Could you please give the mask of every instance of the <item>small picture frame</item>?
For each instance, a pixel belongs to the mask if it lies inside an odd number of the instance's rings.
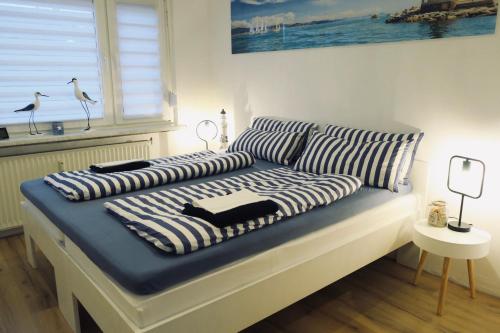
[[[1,127],[3,128],[0,128],[0,140],[4,140],[9,139],[9,135],[7,129],[5,127]]]
[[[64,126],[63,122],[53,122],[52,125],[52,134],[57,136],[58,135],[64,135]]]

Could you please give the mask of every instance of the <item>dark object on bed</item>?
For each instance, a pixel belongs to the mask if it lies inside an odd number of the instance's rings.
[[[124,163],[108,166],[91,165],[90,170],[97,173],[109,173],[118,172],[131,171],[146,168],[151,166],[151,163],[147,161],[132,161]]]
[[[200,218],[219,228],[221,228],[255,219],[278,212],[279,207],[277,203],[271,200],[265,200],[263,201],[257,202],[244,205],[215,214],[212,213],[202,208],[194,207],[191,203],[186,203],[184,206],[183,214]]]
[[[9,135],[7,129],[5,128],[0,128],[0,140],[7,139],[9,139]]]

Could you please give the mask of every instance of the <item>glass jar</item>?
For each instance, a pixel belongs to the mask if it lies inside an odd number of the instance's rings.
[[[438,227],[445,227],[447,226],[448,216],[447,209],[447,205],[445,201],[433,201],[428,207],[428,223],[433,226]]]

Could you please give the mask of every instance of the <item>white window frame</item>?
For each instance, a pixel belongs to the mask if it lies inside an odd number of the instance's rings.
[[[172,67],[170,64],[171,55],[170,53],[168,28],[168,14],[167,7],[164,0],[144,0],[140,1],[134,0],[106,0],[108,8],[108,20],[109,42],[111,53],[111,67],[113,82],[114,100],[116,112],[116,122],[120,124],[141,123],[153,120],[157,120],[167,121],[172,118],[170,107],[168,102],[170,94],[169,89],[172,85],[170,72]],[[163,113],[145,118],[143,117],[125,117],[124,112],[121,87],[120,56],[119,52],[116,9],[116,3],[136,4],[147,5],[155,7],[158,16],[160,59],[160,65],[163,99]]]
[[[175,79],[172,58],[171,28],[169,22],[170,0],[93,0],[100,65],[99,69],[103,101],[103,114],[101,118],[91,120],[92,128],[107,127],[117,127],[138,124],[145,126],[150,125],[173,125],[176,121],[176,110],[175,105],[171,105],[170,101],[175,94]],[[127,118],[124,117],[121,96],[119,52],[117,36],[116,15],[116,2],[154,5],[157,9],[159,21],[160,35],[161,72],[164,106],[163,113],[155,116]],[[86,128],[86,119],[64,122],[65,128],[70,129]],[[25,124],[16,124],[7,126],[9,133],[22,133],[27,131],[27,119]],[[40,123],[37,127],[43,131],[51,130],[51,123]]]

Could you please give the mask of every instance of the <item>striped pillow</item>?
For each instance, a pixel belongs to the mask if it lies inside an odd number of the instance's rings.
[[[285,165],[289,165],[290,162],[296,154],[302,142],[303,134],[301,133],[289,132],[270,132],[248,128],[228,147],[228,152],[246,151],[252,153],[256,158]]]
[[[391,142],[402,141],[412,141],[409,145],[405,160],[399,178],[399,182],[403,184],[408,184],[411,171],[418,147],[421,141],[424,136],[424,132],[406,134],[402,134],[379,132],[374,131],[350,128],[332,125],[327,125],[325,129],[325,134],[336,138],[340,138],[356,142],[362,142],[385,141]]]
[[[314,133],[303,154],[293,167],[294,170],[321,174],[327,173],[344,174],[358,177],[363,181],[365,185],[389,189],[394,192],[398,192],[398,184],[399,174],[403,165],[405,156],[412,141],[391,141],[357,142],[336,138],[318,132]]]
[[[317,126],[313,123],[306,122],[300,121],[285,121],[279,120],[260,117],[255,118],[250,127],[253,129],[268,131],[294,132],[309,134],[307,133]]]
[[[302,133],[303,135],[302,143],[294,156],[292,157],[291,162],[295,161],[298,158],[305,148],[307,144],[307,140],[311,131],[317,128],[317,125],[313,123],[300,121],[285,121],[260,117],[256,117],[253,121],[250,127],[254,129],[269,131],[294,132]]]

